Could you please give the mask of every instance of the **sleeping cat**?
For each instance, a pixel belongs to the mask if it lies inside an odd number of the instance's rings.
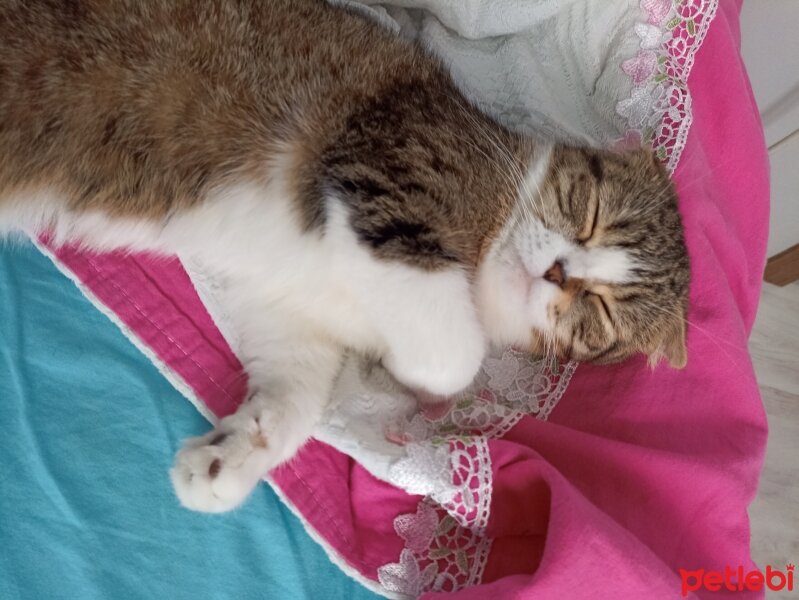
[[[315,0],[0,0],[0,231],[19,228],[97,249],[127,248],[195,256],[226,280],[226,311],[235,319],[251,390],[249,400],[207,435],[187,443],[171,475],[180,501],[196,510],[223,511],[239,505],[266,471],[291,457],[309,436],[329,396],[346,349],[377,358],[403,384],[428,397],[453,395],[471,383],[490,344],[510,345],[567,359],[610,363],[644,352],[654,366],[662,356],[675,368],[686,364],[685,317],[689,271],[675,193],[665,170],[648,150],[614,153],[532,140],[502,127],[473,107],[430,53],[350,11]]]

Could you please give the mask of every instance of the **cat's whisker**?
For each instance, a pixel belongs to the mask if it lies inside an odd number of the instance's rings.
[[[654,303],[653,301],[647,301],[646,306],[652,310],[670,316],[680,319],[689,326],[703,335],[710,341],[729,359],[734,361],[736,360],[723,346],[724,344],[739,351],[739,346],[712,334],[711,332],[685,317],[674,311],[672,311]]]
[[[513,184],[511,189],[517,189],[523,192],[517,206],[518,211],[514,211],[514,224],[518,223],[520,218],[526,225],[531,226],[535,223],[536,219],[528,203],[532,203],[539,211],[543,210],[540,205],[542,196],[541,190],[537,181],[533,180],[537,194],[530,189],[527,179],[520,166],[514,161],[509,148],[505,147],[494,132],[489,129],[486,123],[480,123],[475,116],[468,111],[462,104],[450,95],[445,95],[452,100],[467,120],[471,122],[477,130],[484,134],[484,139],[490,143],[496,151],[499,159],[503,160],[504,164],[510,171],[503,170],[499,160],[490,157],[471,140],[466,141],[474,148],[480,150],[483,155],[494,163],[501,171],[504,177]]]
[[[484,135],[484,139],[494,147],[498,158],[490,158],[500,171],[512,185],[512,189],[522,189],[524,195],[520,204],[522,209],[521,214],[527,224],[531,224],[531,216],[528,212],[525,200],[528,198],[535,203],[536,198],[533,194],[520,167],[514,160],[509,148],[505,147],[497,136],[496,132],[490,130],[486,124],[481,122],[456,99],[446,95],[455,102],[455,104],[464,116],[468,120],[474,125],[476,129]],[[481,151],[475,142],[470,140],[471,146]],[[510,171],[503,170],[499,158]],[[487,153],[483,152],[484,157],[489,158]]]

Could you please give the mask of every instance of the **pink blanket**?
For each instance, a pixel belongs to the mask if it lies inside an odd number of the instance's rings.
[[[501,438],[487,441],[492,484],[490,502],[473,531],[456,522],[434,503],[381,482],[348,457],[320,442],[310,442],[297,459],[272,473],[270,481],[341,566],[382,593],[437,596],[432,590],[458,589],[460,598],[673,598],[687,593],[762,597],[760,591],[727,591],[725,583],[717,584],[710,571],[752,570],[746,508],[754,496],[765,449],[766,423],[746,345],[759,298],[767,231],[768,168],[760,121],[739,55],[738,2],[722,0],[689,78],[693,124],[674,175],[680,194],[692,266],[688,367],[682,371],[646,368],[642,359],[613,367],[579,366],[565,394],[547,420],[525,417]],[[74,275],[88,295],[122,325],[180,387],[218,416],[234,411],[245,390],[240,365],[206,311],[178,261],[138,256],[82,254],[65,247],[54,252],[62,267]]]

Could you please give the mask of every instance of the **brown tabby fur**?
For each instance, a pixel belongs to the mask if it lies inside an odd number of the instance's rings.
[[[534,145],[494,123],[465,100],[441,65],[422,49],[400,39],[358,15],[317,0],[0,0],[0,204],[9,198],[54,189],[67,198],[71,209],[161,220],[202,202],[214,191],[235,180],[263,181],[276,154],[287,150],[292,157],[291,178],[297,211],[307,231],[325,231],[325,195],[335,191],[350,208],[351,224],[360,239],[381,259],[402,261],[429,270],[461,265],[471,270],[512,213],[517,200],[518,177],[528,166]],[[636,351],[666,355],[677,367],[685,363],[684,323],[688,267],[675,195],[664,170],[646,151],[620,155],[558,146],[535,213],[543,222],[588,244],[623,247],[640,259],[639,283],[601,288],[566,277],[567,298],[556,309],[573,321],[572,344],[559,343],[559,354],[606,362],[624,358]]]
[[[332,187],[345,191],[354,210],[353,227],[379,256],[433,268],[456,261],[474,265],[483,242],[506,218],[516,194],[487,159],[494,150],[476,129],[463,129],[464,116],[494,126],[463,98],[436,61],[359,16],[315,0],[32,0],[1,0],[0,15],[0,197],[47,186],[65,193],[73,210],[104,210],[114,215],[162,218],[204,200],[210,190],[236,178],[263,179],[274,152],[289,144],[299,158],[294,178],[303,220],[309,229],[324,224],[323,193]],[[507,143],[522,146],[508,133]]]
[[[555,309],[557,318],[573,322],[574,331],[570,345],[558,349],[561,355],[574,356],[600,363],[617,362],[630,355],[630,348],[636,347],[650,355],[653,364],[662,356],[668,357],[673,366],[684,366],[686,362],[684,315],[687,309],[687,296],[690,271],[675,194],[665,170],[651,152],[612,153],[589,150],[576,151],[561,148],[554,151],[552,168],[542,190],[542,200],[532,206],[534,214],[550,228],[564,233],[588,247],[622,247],[638,264],[634,281],[626,284],[602,285],[567,277],[564,297]]]

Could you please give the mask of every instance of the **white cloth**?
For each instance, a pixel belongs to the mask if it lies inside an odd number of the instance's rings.
[[[368,5],[377,19],[424,43],[446,62],[463,91],[487,112],[508,126],[560,139],[605,146],[621,137],[626,129],[626,120],[616,112],[617,101],[630,95],[632,83],[619,66],[636,53],[640,41],[635,32],[636,25],[644,19],[635,0],[390,0],[349,0],[350,4]]]

